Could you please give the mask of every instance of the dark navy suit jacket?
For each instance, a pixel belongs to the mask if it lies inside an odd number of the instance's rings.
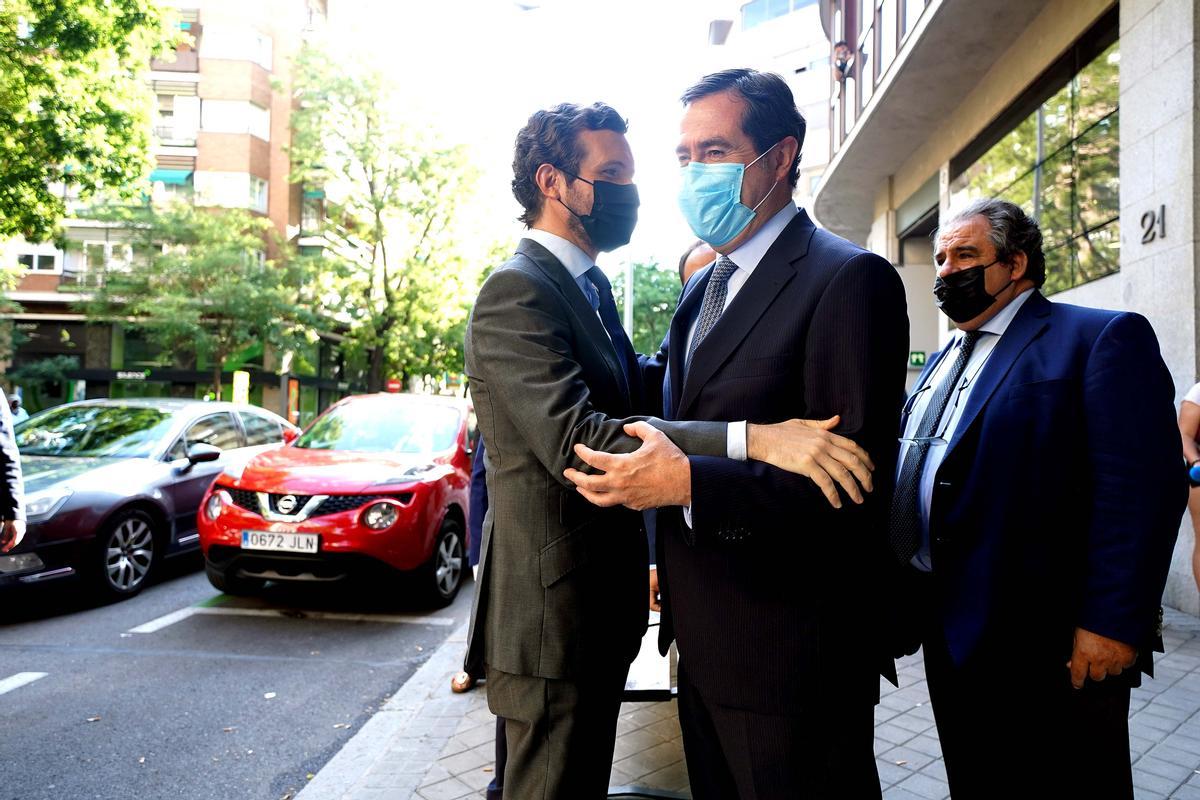
[[[936,476],[930,512],[930,546],[941,621],[952,656],[959,664],[983,645],[1008,642],[1064,660],[1070,656],[1075,626],[1139,647],[1143,670],[1149,671],[1149,651],[1156,644],[1158,612],[1187,491],[1174,412],[1174,387],[1149,322],[1140,315],[1052,303],[1035,291],[1015,317],[978,376]],[[943,354],[930,360],[914,390],[921,388]]]
[[[859,442],[876,461],[875,490],[861,507],[848,501],[836,512],[811,480],[759,462],[691,455],[693,526],[685,525],[679,508],[658,509],[656,546],[664,612],[660,629],[662,651],[675,637],[690,680],[718,704],[765,713],[794,714],[811,702],[812,690],[878,695],[878,674],[895,675],[891,659],[884,654],[879,566],[887,555],[884,520],[898,444],[895,431],[902,404],[908,331],[904,291],[896,270],[884,259],[817,228],[802,210],[777,238],[684,368],[687,334],[699,312],[712,269],[703,269],[690,281],[672,321],[664,358],[643,359],[644,386],[653,387],[652,366],[666,367],[663,403],[669,419],[773,422],[842,416],[837,432]]]

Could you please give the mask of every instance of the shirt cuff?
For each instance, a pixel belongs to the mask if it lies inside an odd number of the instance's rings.
[[[682,508],[683,514],[683,518],[685,523],[689,529],[693,528],[692,515],[692,510],[691,505]]]
[[[727,427],[727,457],[733,460],[742,461],[747,460],[747,421],[729,423]],[[690,526],[690,508],[687,514]]]

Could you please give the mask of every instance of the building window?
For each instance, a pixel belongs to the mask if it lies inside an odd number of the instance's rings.
[[[1043,291],[1050,295],[1119,271],[1120,248],[1119,211],[1119,42],[1113,42],[1092,59],[1083,61],[1078,44],[1074,51],[1077,62],[1085,65],[1049,89],[1053,92],[962,170],[955,181],[954,206],[979,197],[999,197],[1016,203],[1033,215],[1043,233],[1047,275]]]
[[[207,171],[196,171],[193,176],[196,205],[203,207],[248,208],[264,214],[268,209],[268,185],[266,180],[241,172]]]
[[[268,210],[268,182],[255,176],[250,176],[250,203],[249,207],[253,210],[265,214]]]
[[[816,4],[817,0],[753,0],[742,5],[741,10],[742,29],[747,30],[768,21],[788,14],[799,9]]]
[[[239,100],[222,100],[204,99],[201,106],[201,126],[204,131],[218,133],[251,134],[265,140],[270,139],[270,111],[249,101]]]
[[[272,55],[273,47],[271,37],[258,31],[239,26],[216,23],[205,25],[203,49],[205,58],[251,61],[258,64],[268,71],[272,70]]]
[[[56,253],[20,253],[17,257],[18,265],[24,269],[31,272],[47,272],[52,273],[58,271],[58,257]]]

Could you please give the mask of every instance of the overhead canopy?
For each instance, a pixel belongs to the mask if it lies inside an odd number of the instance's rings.
[[[159,168],[152,171],[150,178],[152,183],[156,183],[161,182],[167,184],[184,184],[188,183],[193,173],[193,170],[169,169],[163,169]]]

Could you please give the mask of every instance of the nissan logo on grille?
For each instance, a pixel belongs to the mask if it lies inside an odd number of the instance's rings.
[[[289,494],[281,497],[277,500],[277,508],[280,513],[287,514],[292,514],[296,508],[297,504],[297,498],[293,495]]]

